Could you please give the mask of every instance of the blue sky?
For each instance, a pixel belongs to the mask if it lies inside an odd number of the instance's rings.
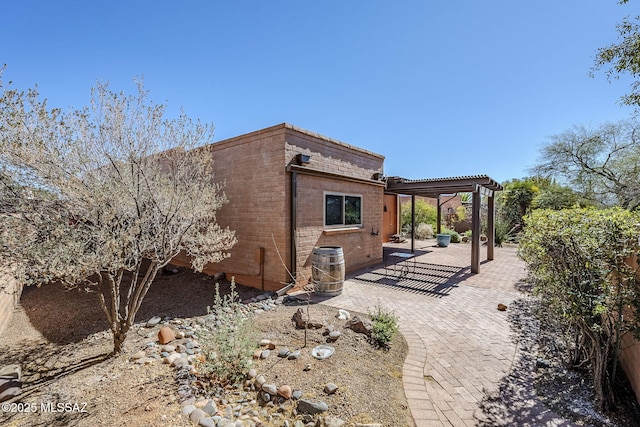
[[[629,79],[609,82],[603,72],[589,75],[597,49],[617,41],[616,25],[624,16],[640,14],[637,3],[618,5],[615,0],[459,1],[397,1],[359,0],[345,1],[213,0],[169,1],[7,1],[0,9],[3,16],[0,62],[8,65],[3,77],[23,89],[37,84],[52,106],[79,107],[88,104],[90,89],[98,81],[109,81],[113,90],[134,91],[133,77],[142,76],[153,100],[168,103],[172,112],[183,106],[188,116],[215,123],[216,141],[285,122],[385,155],[385,173],[414,179],[465,175],[488,174],[499,181],[526,176],[546,138],[577,125],[596,126],[604,122],[629,118],[633,110],[619,105],[619,97],[628,91]]]

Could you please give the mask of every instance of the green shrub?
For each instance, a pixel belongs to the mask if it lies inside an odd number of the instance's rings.
[[[452,229],[443,229],[440,234],[447,234],[451,236],[450,238],[450,242],[453,243],[459,243],[461,242],[461,238],[459,233]]]
[[[588,209],[544,210],[534,210],[526,220],[526,226],[520,241],[520,257],[526,262],[529,273],[529,279],[548,316],[557,322],[570,328],[572,336],[566,337],[569,363],[574,366],[585,366],[589,368],[596,396],[601,409],[609,410],[614,400],[612,384],[615,380],[621,338],[628,332],[640,338],[640,282],[636,276],[637,271],[626,262],[640,255],[638,244],[640,213],[616,208],[603,210]]]
[[[434,237],[434,233],[433,228],[430,224],[422,223],[421,223],[416,227],[416,231],[415,236],[418,239],[429,239]]]
[[[392,312],[384,309],[378,305],[374,312],[369,312],[369,316],[373,322],[371,337],[375,344],[385,349],[389,347],[393,337],[398,330],[398,320],[396,315]]]
[[[415,216],[416,229],[420,223],[431,225],[432,229],[436,229],[437,219],[437,208],[426,201],[421,199],[416,199]],[[401,230],[411,232],[411,202],[401,204]]]
[[[235,283],[232,279],[230,293],[221,297],[218,284],[216,282],[214,305],[208,309],[209,313],[209,322],[213,322],[211,333],[199,337],[205,359],[198,364],[198,371],[205,376],[212,376],[222,385],[235,383],[243,379],[252,362],[252,355],[257,346],[258,334],[251,318],[243,316],[239,309],[240,301],[235,289]]]

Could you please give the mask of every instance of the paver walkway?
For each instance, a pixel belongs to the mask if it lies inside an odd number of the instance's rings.
[[[507,305],[522,295],[514,287],[526,274],[523,262],[518,259],[515,248],[495,248],[495,260],[481,263],[479,275],[470,274],[470,244],[453,244],[446,248],[437,247],[434,240],[417,242],[415,264],[411,260],[405,261],[409,273],[402,276],[398,265],[367,270],[348,278],[340,295],[323,302],[328,305],[363,312],[380,306],[394,311],[399,318],[400,330],[408,342],[409,350],[403,369],[404,389],[417,427],[438,426],[472,426],[477,424],[473,416],[487,390],[496,389],[499,381],[510,371],[516,351],[506,312],[496,310],[499,303]],[[386,246],[385,252],[408,251],[409,245]],[[481,261],[486,259],[486,248],[482,248]]]

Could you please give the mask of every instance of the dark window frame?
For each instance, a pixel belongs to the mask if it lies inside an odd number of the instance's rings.
[[[355,194],[325,191],[323,199],[323,222],[325,228],[363,228],[363,196],[360,194]],[[357,212],[352,211],[356,208]]]

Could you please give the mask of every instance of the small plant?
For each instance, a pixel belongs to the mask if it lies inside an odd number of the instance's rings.
[[[225,384],[233,384],[239,381],[244,377],[252,362],[252,356],[258,340],[258,335],[251,318],[243,316],[239,310],[239,298],[235,288],[235,282],[232,278],[229,295],[220,296],[219,283],[216,283],[214,305],[208,308],[209,318],[215,322],[215,326],[209,335],[202,336],[200,340],[205,358],[199,362],[198,369],[202,375],[214,377],[216,381]]]
[[[384,310],[380,305],[377,305],[374,312],[369,312],[369,316],[373,322],[373,325],[371,333],[371,337],[375,344],[385,349],[389,348],[392,338],[398,330],[398,320],[396,315],[391,311]]]
[[[424,222],[419,224],[416,228],[415,237],[418,239],[429,239],[434,237],[434,233],[433,228],[430,224],[426,224]]]
[[[451,243],[459,243],[461,242],[461,238],[459,233],[454,230],[450,229],[443,229],[441,233],[442,234],[447,234],[451,236],[451,240],[450,238]]]

